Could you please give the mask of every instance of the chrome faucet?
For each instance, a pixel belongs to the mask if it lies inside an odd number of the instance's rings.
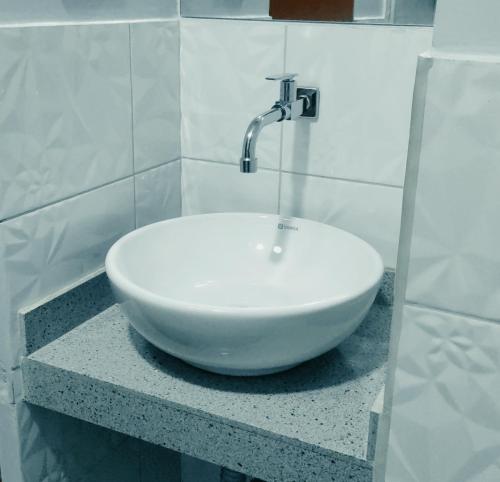
[[[259,134],[265,126],[286,120],[295,120],[301,117],[315,119],[318,117],[319,105],[319,89],[315,88],[309,88],[297,87],[294,79],[298,74],[281,74],[283,75],[269,76],[266,80],[281,81],[280,94],[280,98],[271,109],[253,119],[249,125],[246,132],[243,143],[242,156],[240,162],[240,171],[243,173],[255,173],[257,169],[256,146]]]

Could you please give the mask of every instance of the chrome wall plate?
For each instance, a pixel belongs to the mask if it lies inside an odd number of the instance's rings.
[[[319,116],[319,110],[320,92],[318,88],[306,87],[297,87],[297,98],[306,97],[308,98],[307,104],[301,117],[312,119],[317,119]]]

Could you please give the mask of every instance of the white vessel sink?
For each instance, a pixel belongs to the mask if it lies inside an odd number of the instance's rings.
[[[106,270],[119,300],[135,329],[157,347],[191,364],[213,372],[234,375],[257,375],[282,371],[330,350],[355,331],[373,303],[383,274],[383,263],[378,253],[364,241],[344,231],[319,223],[302,219],[257,214],[225,213],[185,217],[154,224],[130,233],[115,243],[107,255]]]

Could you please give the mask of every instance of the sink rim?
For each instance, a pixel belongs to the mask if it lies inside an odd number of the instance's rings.
[[[293,315],[315,311],[320,311],[326,308],[351,302],[361,297],[368,291],[380,283],[384,272],[384,266],[381,256],[375,248],[359,237],[340,228],[309,219],[268,213],[240,212],[225,212],[221,213],[211,213],[177,217],[157,222],[137,229],[125,235],[115,242],[107,253],[105,261],[105,269],[112,283],[125,292],[132,298],[144,299],[146,302],[162,309],[175,309],[180,311],[196,313],[216,313],[220,316],[235,316],[240,317],[260,315],[267,317]],[[119,255],[120,249],[125,243],[147,231],[157,229],[158,225],[173,224],[200,217],[245,217],[274,218],[281,220],[292,220],[324,226],[335,231],[339,231],[350,236],[370,251],[378,262],[378,274],[371,283],[364,283],[351,295],[324,297],[312,302],[271,306],[233,306],[215,305],[186,301],[154,293],[144,288],[132,281],[120,271],[115,261]]]

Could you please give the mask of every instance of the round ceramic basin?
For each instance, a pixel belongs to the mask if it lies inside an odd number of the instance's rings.
[[[383,263],[378,253],[363,240],[342,230],[309,220],[251,213],[225,213],[184,217],[153,224],[130,233],[115,243],[106,257],[106,269],[114,290],[133,327],[150,342],[162,350],[193,365],[217,373],[246,376],[273,373],[287,369],[329,351],[353,333],[363,320],[374,300],[383,274]]]

